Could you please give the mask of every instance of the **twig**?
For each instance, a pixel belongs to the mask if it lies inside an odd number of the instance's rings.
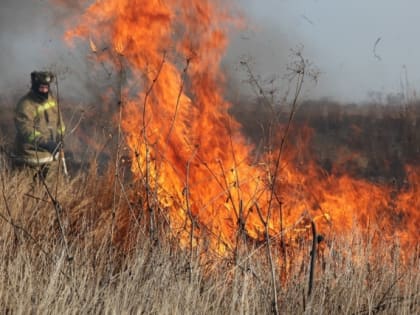
[[[398,278],[393,281],[385,291],[379,301],[371,310],[364,310],[353,313],[353,315],[358,314],[368,313],[371,314],[375,314],[382,310],[389,304],[391,304],[391,302],[387,303],[385,303],[386,300],[388,295],[391,291],[394,286],[406,275],[406,272],[403,272]]]
[[[78,120],[72,129],[66,133],[66,135],[67,137],[75,132],[80,125],[83,120],[84,116],[84,113],[83,110]],[[71,119],[72,121],[72,118]]]
[[[236,188],[238,201],[237,226],[238,224],[237,231],[235,251],[235,264],[237,264],[239,260],[239,253],[240,239],[244,236],[245,232],[246,218],[248,218],[244,216],[243,209],[244,205],[243,204],[243,200],[241,192],[241,183],[239,177],[238,171],[239,165],[237,161],[233,143],[232,135],[232,131],[229,124],[229,140],[230,148],[232,156],[234,162],[234,166],[232,170],[234,173],[235,179],[235,183],[234,187]],[[232,202],[233,204],[233,199]]]
[[[270,184],[270,196],[268,204],[268,208],[271,208],[275,193],[275,186],[279,175],[280,165],[291,127],[293,119],[297,109],[298,98],[301,92],[303,86],[305,75],[305,68],[306,64],[302,56],[299,53],[300,61],[300,68],[296,69],[295,72],[297,76],[296,86],[295,93],[292,103],[292,107],[289,116],[284,134],[281,140],[279,151],[277,157],[273,174]]]
[[[111,216],[111,224],[110,235],[109,252],[110,258],[112,255],[112,245],[114,240],[115,224],[117,208],[118,208],[117,201],[117,189],[119,174],[120,149],[121,145],[121,126],[123,106],[123,96],[122,92],[123,86],[123,81],[125,73],[125,70],[122,64],[120,55],[119,62],[120,69],[119,74],[119,103],[118,101],[119,109],[119,116],[117,134],[117,148],[114,169],[115,167],[114,174],[113,201]]]
[[[57,146],[56,151],[57,149],[59,155],[58,164],[58,170],[56,179],[55,196],[57,196],[58,190],[58,185],[60,176],[60,169],[61,165],[63,167],[63,171],[65,176],[68,177],[67,167],[66,164],[64,152],[64,135],[61,106],[60,100],[61,101],[60,97],[59,82],[58,77],[57,75],[55,80],[56,84],[56,97],[58,116],[58,126],[55,127],[60,129],[59,130],[59,146]]]
[[[373,51],[374,57],[380,61],[382,60],[380,56],[377,54],[376,49],[378,45],[381,40],[381,37],[378,37],[374,44]]]
[[[270,209],[268,209],[266,218],[264,219],[262,212],[258,204],[256,203],[255,202],[255,206],[260,219],[264,226],[267,249],[267,253],[269,260],[271,273],[272,287],[273,293],[272,302],[274,314],[277,315],[279,314],[279,310],[277,293],[276,276],[275,267],[271,251],[270,237],[269,232],[269,227],[270,213]]]
[[[264,90],[255,76],[249,65],[250,64],[246,61],[243,60],[239,62],[241,63],[239,64],[243,65],[246,69],[250,79],[250,83],[255,85],[257,88],[259,95],[261,95],[264,101],[266,107],[271,111],[272,117],[277,117],[277,116],[271,102],[269,100],[264,91]]]
[[[35,245],[45,256],[50,261],[55,264],[57,259],[58,260],[59,258],[52,254],[53,253],[48,252],[43,248],[38,240],[29,232],[23,227],[14,223],[12,220],[8,220],[4,214],[0,212],[0,218],[4,220],[7,223],[11,225],[14,229],[22,231],[26,237],[28,237]],[[70,275],[61,270],[59,272],[69,280],[73,279]],[[80,297],[77,289],[73,283],[73,288],[78,296],[79,297]],[[54,256],[56,259],[53,258]]]
[[[197,150],[198,149],[196,149],[187,163],[186,174],[186,184],[184,192],[186,203],[187,210],[187,214],[190,220],[191,227],[190,232],[190,251],[189,280],[191,284],[192,278],[192,271],[193,251],[193,246],[194,230],[196,223],[196,221],[192,213],[190,205],[189,196],[189,184],[190,168],[191,162],[194,158],[196,154]]]
[[[37,201],[38,201],[46,203],[50,203],[50,200],[47,200],[33,195],[29,193],[25,193],[24,196],[28,197]]]
[[[315,222],[311,219],[312,240],[312,245],[310,257],[310,265],[309,274],[308,293],[308,297],[310,297],[312,293],[313,285],[313,281],[315,269],[316,256],[317,248],[317,234]]]
[[[276,192],[275,197],[279,205],[280,223],[279,221],[280,227],[279,226],[280,241],[280,245],[282,250],[283,258],[283,263],[282,274],[285,278],[287,275],[287,255],[286,246],[284,238],[283,227],[283,205],[277,193]]]
[[[11,223],[14,229],[15,241],[19,241],[18,232],[17,234],[17,229],[15,226],[14,222],[9,205],[6,195],[5,190],[5,184],[4,171],[2,170],[0,170],[1,175],[2,189],[2,196],[5,204],[6,210],[9,216],[10,220]]]
[[[23,227],[15,223],[14,223],[12,219],[9,220],[4,214],[0,212],[0,218],[4,220],[7,223],[11,225],[14,229],[22,231],[24,234],[25,235],[34,242],[34,243],[44,255],[48,257],[51,254],[43,249],[38,240]]]
[[[150,199],[151,188],[150,181],[150,152],[147,134],[146,126],[146,111],[148,100],[152,92],[154,87],[160,76],[164,64],[166,60],[166,52],[164,52],[162,59],[157,70],[157,72],[150,85],[145,95],[143,104],[142,123],[142,134],[145,147],[145,159],[146,167],[145,174],[146,204],[148,209],[149,215],[149,220],[150,238],[152,242],[155,238],[155,221],[154,217],[155,215]]]
[[[181,85],[178,93],[175,107],[175,111],[173,117],[166,139],[167,143],[169,140],[174,127],[178,112],[180,102],[182,94],[183,91],[189,65],[191,61],[191,58],[187,58],[186,61],[186,65],[184,69],[183,69]]]
[[[54,207],[56,218],[59,225],[60,230],[62,238],[63,241],[65,246],[66,254],[67,261],[72,261],[73,259],[72,255],[70,253],[65,231],[63,223],[61,217],[60,213],[63,212],[61,205],[58,201],[52,194],[46,183],[44,178],[41,175],[41,182],[45,189]]]
[[[402,296],[390,297],[389,299],[385,299],[380,303],[376,304],[376,306],[370,309],[369,308],[352,313],[352,315],[371,314],[376,314],[380,312],[385,310],[386,308],[396,304],[401,304],[405,302],[409,303],[410,307],[414,307],[414,306],[419,304],[419,302],[416,302],[415,299],[418,298],[418,294],[411,294],[411,296],[406,297]]]

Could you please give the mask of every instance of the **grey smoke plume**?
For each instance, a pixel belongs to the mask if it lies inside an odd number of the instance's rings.
[[[89,82],[98,82],[97,78],[91,78],[92,73],[88,70],[86,58],[88,47],[84,47],[85,51],[79,45],[76,51],[65,44],[62,38],[67,18],[81,12],[82,6],[81,1],[41,0],[2,0],[0,4],[0,71],[1,75],[0,84],[0,94],[22,93],[29,88],[29,73],[34,70],[48,69],[58,73],[63,86],[62,93],[69,93],[72,97],[81,96],[89,98],[93,87],[89,86]],[[234,32],[229,50],[225,60],[228,70],[239,83],[239,88],[248,89],[249,87],[240,83],[244,77],[239,65],[240,61],[246,60],[251,62],[256,74],[262,74],[263,79],[279,73],[285,69],[289,53],[286,34],[280,33],[269,26],[264,26],[264,29],[251,29]],[[53,5],[54,1],[60,2],[60,6]]]
[[[22,88],[29,87],[29,74],[32,70],[49,68],[54,64],[58,63],[60,53],[58,51],[64,52],[63,48],[60,42],[56,40],[53,26],[48,27],[52,22],[51,12],[45,2],[37,1],[13,0],[3,0],[0,5],[1,6],[0,15],[0,57],[0,70],[1,76],[0,87],[2,94],[8,91]]]
[[[77,0],[72,1],[54,0],[2,0],[0,4],[0,77],[0,95],[14,95],[14,99],[28,90],[30,83],[29,75],[31,71],[47,69],[57,73],[60,85],[60,95],[85,102],[96,101],[105,88],[113,83],[106,70],[93,73],[86,58],[89,52],[89,45],[76,45],[77,49],[69,47],[63,40],[63,34],[69,17],[76,16],[88,2]],[[247,74],[240,65],[241,61],[247,61],[255,74],[264,85],[273,80],[279,95],[284,94],[284,88],[288,88],[280,79],[285,74],[287,65],[290,59],[290,47],[294,46],[290,41],[290,37],[297,37],[292,34],[278,31],[275,27],[261,21],[253,21],[249,18],[249,28],[232,32],[230,46],[225,59],[224,64],[230,78],[226,91],[230,93],[252,94],[252,88],[245,82]],[[61,5],[54,5],[55,1]]]
[[[276,96],[281,97],[285,92],[287,85],[283,79],[287,72],[287,67],[292,59],[290,48],[294,46],[289,39],[290,35],[280,32],[268,24],[256,28],[249,28],[232,34],[230,45],[224,62],[225,66],[224,68],[228,70],[229,79],[234,87],[226,90],[247,97],[258,96],[258,91],[255,90],[255,86],[249,82],[249,75],[248,71],[251,70],[252,74],[258,81],[261,86],[268,91],[275,90]],[[247,66],[242,65],[245,62]],[[254,23],[251,19],[249,22]]]
[[[68,8],[54,7],[49,0],[42,1],[26,0],[2,0],[0,6],[0,95],[7,98],[11,95],[20,95],[26,92],[30,86],[30,72],[34,70],[50,70],[57,73],[60,85],[60,92],[65,96],[76,98],[87,98],[92,97],[87,90],[87,84],[89,76],[84,56],[87,51],[75,52],[63,42],[64,23],[66,15],[75,13],[79,7]]]

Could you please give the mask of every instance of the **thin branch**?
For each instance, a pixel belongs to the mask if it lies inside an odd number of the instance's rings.
[[[14,229],[22,231],[25,236],[29,238],[46,258],[51,262],[55,264],[56,262],[59,258],[54,255],[51,253],[46,251],[35,237],[23,227],[15,223],[11,220],[7,219],[7,218],[4,214],[0,212],[0,218],[7,223],[11,225]],[[61,270],[59,272],[69,280],[73,279],[70,275]],[[77,289],[73,284],[73,288],[78,296],[80,297]],[[56,259],[52,258],[55,257]]]
[[[113,201],[111,216],[110,242],[109,245],[109,253],[111,256],[112,243],[113,245],[115,231],[117,208],[118,208],[117,201],[117,190],[119,175],[119,167],[121,147],[122,143],[121,144],[122,133],[121,126],[123,110],[123,81],[125,77],[125,70],[121,60],[122,56],[118,57],[119,65],[119,80],[118,93],[119,91],[118,99],[119,111],[117,133],[117,146],[114,169],[115,167],[114,174]]]
[[[373,54],[376,59],[380,61],[383,59],[377,54],[376,49],[378,45],[381,40],[381,37],[378,37],[374,44],[373,49]]]
[[[315,269],[316,256],[317,252],[317,243],[318,241],[316,227],[315,223],[312,219],[311,221],[312,239],[312,245],[310,257],[310,265],[309,274],[308,293],[308,297],[310,297],[312,293],[313,285],[313,281]]]
[[[190,262],[189,271],[189,280],[191,284],[192,278],[192,262],[194,257],[193,256],[193,246],[194,230],[196,223],[196,221],[193,214],[191,210],[190,203],[189,179],[190,175],[190,168],[191,162],[194,158],[197,152],[197,148],[193,153],[191,157],[187,162],[186,175],[186,183],[184,192],[186,203],[187,210],[187,214],[190,220],[191,227],[190,234],[190,259],[189,264]]]
[[[175,110],[168,133],[167,138],[166,136],[166,141],[167,143],[170,139],[171,134],[173,130],[177,116],[180,102],[183,91],[186,78],[188,70],[191,60],[191,58],[187,58],[186,61],[186,65],[184,69],[183,68],[182,79],[181,83],[177,97],[175,108]]]
[[[250,83],[256,86],[258,91],[259,95],[261,95],[264,101],[265,106],[271,111],[272,117],[277,117],[274,108],[272,104],[266,95],[264,90],[255,76],[248,62],[246,61],[240,61],[240,64],[244,66],[246,69],[250,79]]]
[[[270,209],[268,209],[266,218],[264,219],[262,212],[258,204],[259,203],[255,203],[255,206],[260,219],[264,226],[266,242],[267,251],[267,255],[269,259],[270,268],[273,294],[272,301],[273,311],[275,315],[276,315],[280,314],[279,310],[278,301],[275,266],[272,255],[271,248],[269,231]]]
[[[66,254],[67,261],[72,261],[73,257],[70,253],[64,226],[62,221],[61,214],[63,211],[63,209],[58,201],[52,194],[46,183],[44,178],[42,176],[41,178],[41,182],[47,193],[54,207],[56,218],[59,225],[60,230],[62,238],[63,241],[65,246]]]
[[[155,215],[152,205],[151,207],[150,193],[151,195],[150,178],[150,153],[149,144],[148,140],[146,126],[147,128],[146,119],[146,111],[148,100],[152,92],[154,87],[158,80],[164,64],[166,60],[166,52],[164,52],[162,59],[157,70],[157,72],[145,95],[143,104],[142,123],[142,134],[145,147],[145,161],[146,165],[145,176],[146,202],[147,207],[149,212],[149,219],[150,239],[154,241],[155,235],[155,221],[154,217]]]
[[[6,194],[5,190],[6,190],[5,184],[4,171],[5,170],[0,170],[2,186],[2,196],[5,204],[6,210],[9,216],[10,220],[10,221],[14,229],[15,240],[18,241],[19,239],[16,226],[15,226],[14,222],[9,205]]]

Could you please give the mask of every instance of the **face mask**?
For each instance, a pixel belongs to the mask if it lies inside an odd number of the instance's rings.
[[[49,87],[54,77],[52,73],[48,72],[43,72],[35,71],[31,73],[32,91],[38,96],[42,99],[47,99],[49,94]],[[48,90],[46,92],[44,91],[40,91],[40,86],[43,85],[48,86]]]

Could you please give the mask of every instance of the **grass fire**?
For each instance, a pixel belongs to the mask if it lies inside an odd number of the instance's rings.
[[[419,241],[420,219],[419,134],[420,101],[412,100],[403,104],[340,104],[327,100],[301,101],[302,87],[309,81],[317,79],[318,73],[300,50],[294,51],[293,62],[288,69],[291,85],[288,97],[280,103],[269,97],[247,61],[241,62],[257,95],[251,99],[234,99],[223,64],[231,34],[247,23],[233,1],[184,0],[150,1],[113,0],[83,1],[51,0],[49,5],[64,16],[64,29],[60,39],[71,52],[83,55],[90,77],[102,77],[87,84],[88,97],[60,97],[60,84],[66,80],[66,73],[59,73],[53,91],[62,107],[62,113],[68,127],[63,140],[70,176],[57,175],[53,185],[33,181],[26,171],[13,167],[13,107],[2,104],[17,102],[15,93],[0,93],[2,142],[0,221],[2,254],[0,284],[0,305],[6,314],[25,313],[266,314],[326,313],[331,314],[414,314],[420,311]]]

